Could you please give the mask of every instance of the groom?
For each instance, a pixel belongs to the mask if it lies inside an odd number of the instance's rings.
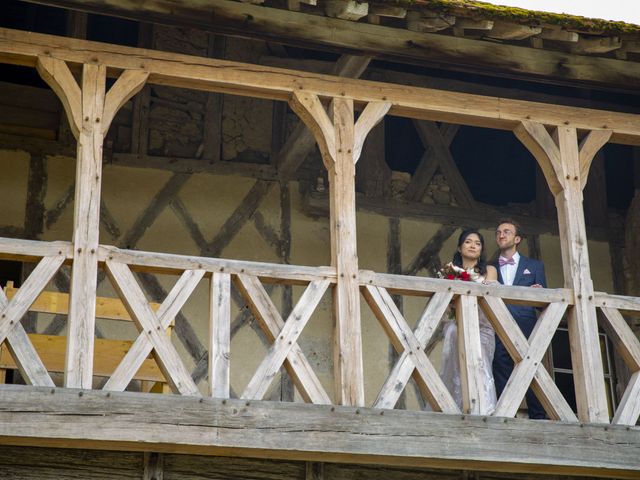
[[[521,226],[510,218],[501,221],[496,230],[496,241],[500,251],[499,260],[493,265],[497,268],[499,282],[506,285],[537,287],[546,287],[546,283],[543,262],[520,255],[517,250],[522,238]],[[493,363],[493,370],[497,394],[499,399],[514,368],[514,362],[499,338],[496,335],[496,345]],[[507,308],[528,339],[537,321],[537,312],[536,307],[507,304]],[[530,388],[526,394],[529,417],[533,419],[542,419],[547,418],[543,407]]]

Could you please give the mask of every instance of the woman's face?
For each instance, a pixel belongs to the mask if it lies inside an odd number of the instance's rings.
[[[465,239],[461,245],[458,250],[463,258],[475,260],[479,259],[482,252],[482,244],[479,236],[474,233],[470,233]]]

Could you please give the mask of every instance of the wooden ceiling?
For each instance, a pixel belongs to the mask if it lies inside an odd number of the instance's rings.
[[[133,20],[197,28],[214,33],[260,39],[272,42],[340,53],[361,54],[390,61],[478,73],[636,93],[640,87],[640,27],[611,22],[596,21],[528,12],[526,16],[514,14],[510,17],[480,8],[473,2],[457,2],[455,8],[443,8],[443,0],[389,1],[356,2],[352,0],[251,0],[243,2],[227,0],[187,0],[180,2],[167,0],[27,0],[35,3],[128,18]]]

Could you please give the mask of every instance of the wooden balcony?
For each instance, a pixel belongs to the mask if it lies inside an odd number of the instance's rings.
[[[639,415],[640,343],[621,316],[640,312],[640,299],[597,292],[592,301],[603,314],[598,317],[632,372],[631,381],[609,424],[581,424],[540,361],[565,311],[573,307],[573,291],[566,289],[536,289],[490,285],[359,271],[358,285],[396,350],[399,358],[372,405],[341,405],[323,386],[297,340],[322,297],[338,280],[334,268],[295,266],[123,250],[101,245],[98,254],[99,267],[105,270],[140,333],[101,390],[56,387],[20,322],[61,266],[75,262],[71,242],[37,242],[2,238],[0,242],[1,257],[38,263],[11,301],[1,294],[2,309],[0,331],[28,386],[4,385],[0,386],[0,444],[182,453],[280,459],[527,472],[549,472],[637,478],[640,430],[635,425]],[[516,362],[514,373],[494,412],[483,411],[476,393],[482,390],[482,376],[472,361],[466,363],[464,413],[459,410],[424,351],[451,300],[459,303],[457,323],[464,338],[464,358],[477,358],[480,346],[476,304],[482,308]],[[209,281],[210,310],[208,338],[204,341],[209,347],[209,388],[204,392],[193,381],[186,365],[164,331],[200,283]],[[231,288],[239,290],[272,345],[239,398],[230,398],[230,372],[232,359],[242,359],[248,352],[230,352]],[[151,352],[174,394],[153,394],[124,391],[140,366]],[[133,272],[172,274],[179,280],[155,311],[146,300]],[[306,288],[287,319],[283,319],[264,287],[265,283],[298,285]],[[286,368],[304,402],[269,402],[262,399],[282,366]],[[542,310],[532,337],[526,340],[505,307],[505,303],[533,304]],[[428,304],[413,330],[392,301],[390,294],[429,297]],[[515,417],[529,384],[542,401],[551,420],[540,422]],[[433,412],[393,409],[412,376]],[[92,345],[81,343],[78,352],[92,358]]]

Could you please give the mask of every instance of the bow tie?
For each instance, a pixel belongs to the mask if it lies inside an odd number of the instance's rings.
[[[515,262],[513,258],[506,258],[501,256],[500,258],[499,256],[499,266],[510,265],[515,265]]]

